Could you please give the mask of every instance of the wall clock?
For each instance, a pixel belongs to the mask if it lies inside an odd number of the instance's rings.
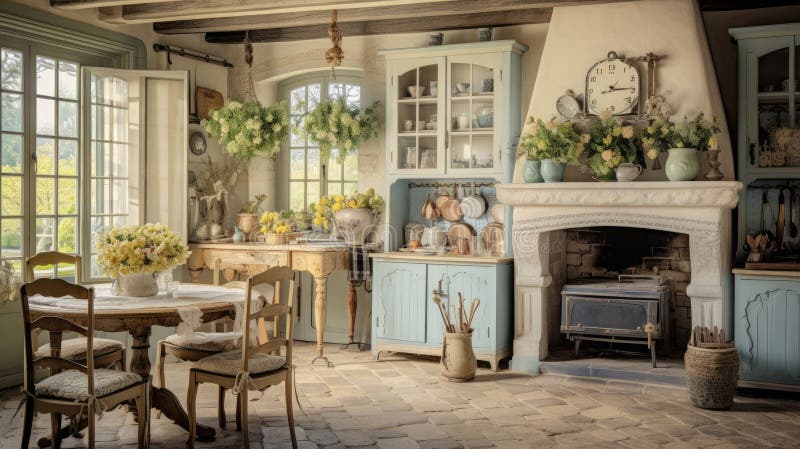
[[[632,114],[638,112],[639,106],[640,79],[638,70],[626,60],[619,57],[616,52],[611,51],[604,60],[599,61],[592,66],[587,73],[586,78],[585,104],[586,114],[597,115],[607,110],[614,115]]]
[[[207,148],[207,144],[204,135],[200,132],[195,131],[191,135],[189,141],[189,148],[193,155],[199,156],[205,153]]]

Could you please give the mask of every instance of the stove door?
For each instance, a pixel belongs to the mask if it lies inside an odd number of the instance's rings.
[[[600,335],[614,335],[646,338],[645,325],[649,322],[655,324],[658,330],[658,300],[608,298],[565,295],[562,312],[562,331],[567,332]]]

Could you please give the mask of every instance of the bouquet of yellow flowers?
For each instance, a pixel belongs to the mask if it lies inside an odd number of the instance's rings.
[[[364,193],[355,193],[349,196],[339,195],[331,195],[323,197],[316,203],[309,206],[314,215],[313,223],[318,226],[326,230],[329,229],[334,213],[346,208],[366,208],[371,209],[372,213],[376,216],[383,212],[385,203],[382,197],[376,194],[374,188],[370,188]]]
[[[290,217],[288,217],[286,212],[269,211],[264,213],[263,213],[260,219],[262,233],[267,234],[287,234],[292,232],[293,228]]]
[[[697,115],[691,118],[686,116],[680,121],[675,122],[667,118],[658,118],[651,121],[645,131],[645,135],[642,141],[647,157],[655,160],[661,152],[673,148],[694,148],[700,151],[718,148],[718,140],[716,135],[720,130],[715,117],[710,120],[706,119],[702,112]]]
[[[600,180],[613,180],[615,176],[615,170],[622,162],[637,162],[643,165],[643,160],[641,160],[640,140],[633,126],[629,124],[624,124],[614,117],[607,110],[594,119],[591,123],[588,135],[584,135],[583,139],[586,143],[588,150],[586,157],[588,170],[593,177]]]
[[[96,241],[97,261],[101,273],[112,278],[117,278],[122,275],[136,274],[141,272],[154,273],[165,271],[186,262],[190,253],[182,242],[177,234],[169,230],[167,226],[159,223],[112,229],[106,233],[99,234]]]

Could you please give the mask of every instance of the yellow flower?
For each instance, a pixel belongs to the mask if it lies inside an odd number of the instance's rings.
[[[622,130],[621,127],[617,126],[615,126],[612,131],[612,134],[616,137],[620,136],[622,134]]]
[[[323,219],[322,223],[324,228],[327,229],[329,226],[329,220],[327,219]]]
[[[649,134],[653,134],[654,130],[652,126],[648,126],[650,127],[647,127],[647,133]]]
[[[605,145],[610,145],[612,141],[612,137],[611,135],[607,135],[602,141]]]
[[[591,139],[591,138],[590,134],[582,134],[581,139],[583,143],[589,143]]]
[[[711,149],[717,149],[718,147],[718,140],[716,135],[712,135],[709,139],[708,143],[708,147]]]
[[[612,116],[611,112],[609,110],[605,110],[601,112],[599,116],[601,120],[609,120]]]
[[[335,213],[343,208],[343,204],[338,202],[332,206],[332,209]]]
[[[351,208],[356,208],[357,203],[356,202],[355,200],[350,200],[348,203],[348,207]]]
[[[610,159],[612,159],[614,155],[612,151],[610,150],[606,150],[601,153],[601,155],[602,159],[607,162],[612,160]]]
[[[652,149],[647,152],[648,159],[649,158],[652,160],[656,159],[658,155],[658,151],[654,149]]]
[[[315,217],[313,221],[314,224],[316,225],[320,225],[322,221],[322,219],[318,217]]]

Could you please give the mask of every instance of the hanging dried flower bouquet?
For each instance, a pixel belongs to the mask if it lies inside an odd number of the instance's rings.
[[[332,153],[332,149],[338,149],[337,160],[343,162],[347,154],[354,152],[365,141],[372,137],[377,136],[379,124],[379,102],[375,102],[371,107],[363,108],[347,105],[343,99],[322,101],[315,109],[304,116],[296,125],[299,133],[315,142],[319,147],[322,160],[327,161]]]
[[[289,136],[290,126],[288,106],[285,101],[266,107],[256,100],[245,102],[237,100],[228,100],[220,110],[211,111],[210,118],[201,122],[202,126],[210,136],[216,138],[227,152],[239,160],[248,161],[257,155],[268,156],[274,156],[280,149],[280,144]]]

